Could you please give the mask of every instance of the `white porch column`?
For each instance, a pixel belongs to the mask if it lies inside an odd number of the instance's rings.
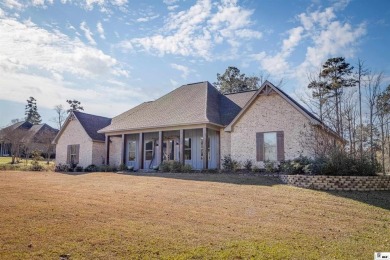
[[[179,146],[179,161],[183,166],[185,162],[184,154],[184,150],[185,144],[184,145],[185,140],[185,136],[184,136],[185,134],[184,129],[180,129],[180,133]]]
[[[121,137],[121,159],[120,164],[125,164],[126,162],[126,143],[125,140],[126,142],[125,138],[126,139],[124,134],[122,134]]]
[[[208,134],[207,127],[204,127],[203,130],[203,147],[202,145],[203,153],[203,169],[208,169],[208,143],[207,145],[208,139]]]
[[[157,153],[158,155],[157,162],[159,166],[163,161],[163,133],[164,132],[160,131],[158,133],[158,142],[157,151],[158,149]]]
[[[139,169],[143,169],[144,167],[144,133],[140,132],[142,133],[139,133],[138,152],[138,165]]]
[[[110,142],[110,138],[107,134],[105,137],[105,141],[106,157],[106,165],[109,165],[109,158]]]

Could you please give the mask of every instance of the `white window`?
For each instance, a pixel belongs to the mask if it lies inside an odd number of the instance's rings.
[[[271,132],[267,133],[264,133],[264,160],[277,161],[277,137],[276,132]]]

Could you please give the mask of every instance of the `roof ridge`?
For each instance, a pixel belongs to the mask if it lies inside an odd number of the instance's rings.
[[[72,113],[78,113],[91,116],[104,118],[105,119],[113,119],[111,118],[102,116],[93,114],[91,114],[79,111],[72,111]]]

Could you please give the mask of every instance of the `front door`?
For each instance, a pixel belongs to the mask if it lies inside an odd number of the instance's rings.
[[[135,169],[139,168],[138,167],[137,158],[137,141],[133,140],[128,142],[128,152],[127,165],[128,167],[132,167]]]

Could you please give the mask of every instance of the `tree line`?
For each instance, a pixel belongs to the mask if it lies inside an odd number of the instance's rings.
[[[385,87],[383,73],[370,70],[363,60],[358,59],[356,68],[346,61],[345,57],[334,57],[325,61],[319,70],[318,74],[309,75],[309,83],[307,87],[310,91],[310,95],[301,99],[320,119],[341,137],[345,140],[344,150],[353,158],[362,160],[367,156],[374,165],[378,162],[383,173],[388,172],[390,167],[390,86]]]

